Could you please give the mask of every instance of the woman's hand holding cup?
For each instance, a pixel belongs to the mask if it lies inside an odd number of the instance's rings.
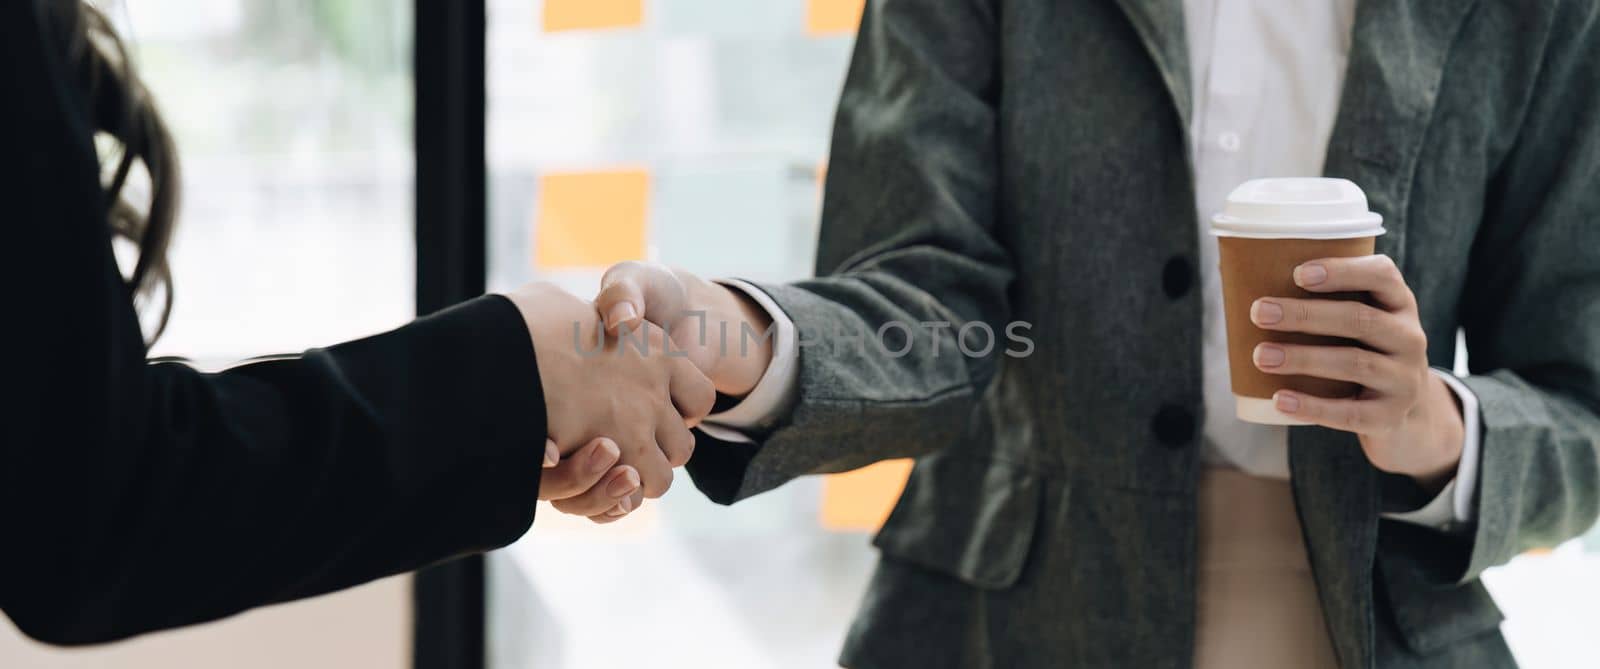
[[[1349,180],[1327,178],[1278,178],[1247,181],[1230,193],[1222,211],[1212,217],[1212,232],[1217,235],[1232,385],[1238,418],[1249,422],[1286,425],[1319,425],[1357,434],[1368,460],[1381,470],[1406,475],[1435,492],[1451,480],[1461,455],[1466,427],[1454,392],[1429,369],[1426,340],[1414,295],[1396,264],[1387,256],[1375,253],[1376,239],[1385,234],[1381,215],[1369,209],[1364,192]]]
[[[1293,274],[1296,286],[1312,293],[1368,293],[1372,301],[1261,297],[1250,306],[1251,322],[1265,330],[1340,337],[1362,344],[1334,346],[1263,342],[1254,347],[1253,360],[1257,369],[1270,374],[1310,376],[1359,383],[1361,392],[1352,398],[1326,398],[1286,389],[1273,393],[1276,410],[1313,424],[1356,433],[1369,460],[1381,470],[1410,476],[1426,488],[1435,492],[1453,477],[1463,445],[1463,420],[1453,391],[1429,369],[1426,341],[1415,298],[1398,268],[1387,255],[1318,259],[1298,265]]]

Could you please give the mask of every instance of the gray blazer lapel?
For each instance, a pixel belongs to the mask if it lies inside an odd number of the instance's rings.
[[[1187,138],[1192,113],[1190,87],[1191,76],[1188,56],[1187,37],[1181,0],[1117,0],[1138,34],[1143,45],[1154,61],[1178,111],[1184,133]]]
[[[1378,249],[1404,266],[1406,218],[1413,176],[1433,112],[1449,48],[1473,3],[1469,0],[1359,0],[1340,109],[1326,154],[1325,175],[1349,178],[1364,189],[1374,210],[1383,214],[1388,233],[1378,239]],[[1290,460],[1295,497],[1319,586],[1324,612],[1344,667],[1372,667],[1374,660],[1374,632],[1372,572],[1380,510],[1376,474],[1366,460],[1354,435],[1320,428],[1291,428]]]
[[[1378,252],[1389,254],[1404,268],[1407,204],[1417,163],[1432,115],[1449,49],[1475,0],[1359,0],[1341,104],[1326,154],[1324,174],[1351,179],[1365,190],[1374,209],[1384,215],[1388,233],[1378,239]]]

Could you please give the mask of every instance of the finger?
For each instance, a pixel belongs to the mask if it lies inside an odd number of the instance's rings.
[[[696,440],[689,428],[685,426],[679,416],[670,410],[665,410],[663,415],[658,421],[656,440],[668,465],[674,468],[681,467],[688,463],[694,451]]]
[[[1405,368],[1396,360],[1383,354],[1355,347],[1304,345],[1268,342],[1257,345],[1252,356],[1255,367],[1268,374],[1299,375],[1352,382],[1384,392],[1402,391],[1410,378],[1402,373]]]
[[[620,500],[618,504],[597,516],[590,516],[591,520],[598,518],[604,518],[595,522],[612,522],[630,514],[641,507],[643,503],[643,492],[637,491],[627,499]]]
[[[609,438],[599,438],[590,442],[555,466],[542,471],[539,495],[540,500],[556,500],[575,496],[593,487],[620,458],[621,452],[617,444]]]
[[[1365,256],[1341,258],[1324,258],[1303,263],[1294,270],[1294,282],[1303,289],[1313,292],[1368,292],[1382,305],[1391,311],[1416,310],[1415,299],[1402,274],[1390,257],[1379,254]]]
[[[1384,352],[1409,354],[1426,352],[1426,341],[1420,327],[1411,327],[1414,319],[1384,311],[1354,300],[1303,299],[1268,297],[1253,302],[1250,312],[1251,321],[1262,329],[1343,337],[1357,340]]]
[[[696,425],[712,411],[716,398],[716,391],[713,382],[692,363],[683,359],[670,359],[667,364],[672,365],[669,390],[673,404],[685,425],[692,427]]]
[[[619,502],[618,506],[596,515],[590,516],[589,519],[600,524],[606,524],[623,518],[642,507],[644,500],[643,491],[639,490],[634,492],[625,502]]]
[[[588,519],[597,524],[609,524],[626,517],[632,512],[630,511],[621,511],[619,506],[601,513],[589,516]]]
[[[634,261],[626,261],[610,267],[602,278],[600,294],[595,301],[609,332],[615,333],[622,325],[635,326],[646,320],[664,326],[681,314],[685,307],[681,291],[668,289],[675,278],[671,269],[659,264]]]
[[[547,438],[545,446],[545,450],[543,462],[543,467],[547,469],[554,467],[560,462],[561,458],[559,448],[553,440]]]
[[[1359,434],[1369,434],[1385,431],[1397,423],[1402,413],[1393,407],[1392,403],[1376,399],[1334,399],[1322,398],[1287,390],[1280,390],[1274,394],[1275,407],[1281,412],[1317,425]]]
[[[648,447],[632,462],[638,470],[641,478],[641,489],[645,498],[653,499],[662,497],[670,488],[673,481],[673,471],[664,454],[654,441],[645,441]]]
[[[614,275],[622,265],[608,271],[603,280],[601,291],[594,300],[595,306],[608,332],[614,334],[621,328],[636,328],[641,324],[645,306],[643,291],[634,277],[625,273]]]
[[[631,496],[640,486],[639,474],[633,467],[626,465],[619,465],[610,469],[599,483],[578,495],[552,502],[552,506],[563,513],[587,517],[604,513],[627,502]]]

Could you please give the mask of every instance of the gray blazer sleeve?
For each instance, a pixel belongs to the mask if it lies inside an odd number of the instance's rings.
[[[1585,532],[1600,514],[1600,296],[1600,86],[1600,16],[1592,3],[1568,3],[1574,16],[1559,17],[1517,141],[1490,186],[1489,210],[1474,248],[1462,316],[1473,375],[1464,381],[1480,398],[1483,430],[1475,535],[1460,579],[1465,581],[1531,547],[1552,545]]]
[[[867,5],[836,118],[818,250],[817,278],[792,284],[761,286],[797,324],[801,339],[796,407],[753,453],[703,438],[688,471],[712,498],[725,503],[761,492],[804,474],[850,470],[878,460],[932,453],[956,438],[1006,346],[1007,291],[1013,275],[1008,256],[996,237],[996,95],[995,16],[983,0],[873,0]],[[955,337],[966,325],[969,352],[983,351],[985,325],[995,344],[986,356],[963,356]]]

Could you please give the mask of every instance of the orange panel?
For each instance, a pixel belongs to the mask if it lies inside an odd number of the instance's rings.
[[[612,171],[544,174],[539,180],[533,254],[535,266],[541,269],[553,269],[608,266],[617,262],[643,259],[645,255],[650,175],[645,169],[628,169]]]
[[[808,0],[806,19],[806,33],[813,35],[824,35],[844,33],[853,33],[857,30],[866,0]]]
[[[821,523],[825,529],[840,531],[874,531],[881,527],[897,502],[914,463],[910,458],[877,463],[854,471],[827,476],[824,481]]]
[[[640,26],[643,20],[643,0],[545,0],[543,14],[543,27],[545,32],[629,27]]]

